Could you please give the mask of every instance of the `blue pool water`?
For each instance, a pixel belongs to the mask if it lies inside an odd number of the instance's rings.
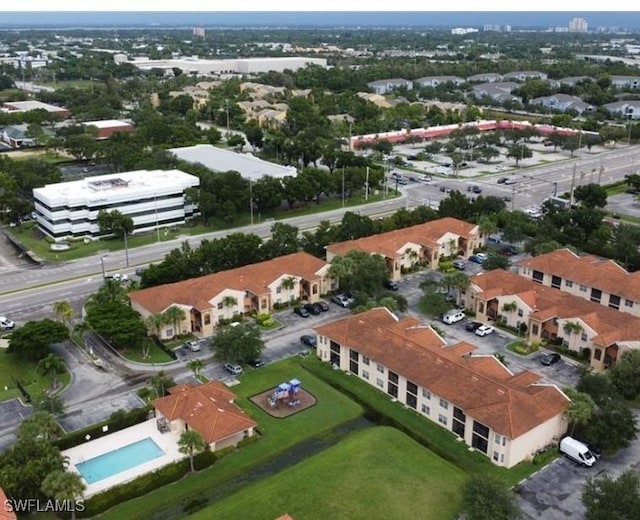
[[[89,485],[114,475],[155,459],[165,454],[165,453],[151,438],[147,438],[80,463],[75,466]]]

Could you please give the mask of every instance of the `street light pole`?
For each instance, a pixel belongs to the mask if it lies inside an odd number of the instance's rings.
[[[227,128],[226,137],[228,140],[230,132],[229,115],[229,108],[228,99],[225,99],[226,113],[226,126]]]
[[[103,278],[104,280],[106,277],[106,273],[104,261],[106,257],[107,258],[108,255],[105,255],[101,257],[101,262]]]
[[[250,202],[249,200],[250,208],[250,212],[251,226],[255,225],[254,224],[253,202],[252,189],[252,179],[249,179],[250,195]]]
[[[366,168],[366,172],[365,191],[365,201],[368,201],[369,187],[369,166],[367,166]]]
[[[126,266],[128,269],[129,265],[129,258],[128,247],[127,236],[127,232],[125,229],[124,234],[124,238],[125,252]]]
[[[345,170],[343,165],[342,170],[342,206],[344,209],[345,205]]]
[[[157,242],[160,242],[159,221],[158,214],[157,198],[157,195],[158,194],[154,193],[155,213],[156,224],[156,228]]]

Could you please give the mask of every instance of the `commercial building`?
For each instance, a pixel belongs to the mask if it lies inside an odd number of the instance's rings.
[[[172,59],[164,59],[154,60],[143,57],[138,57],[126,62],[131,64],[142,70],[162,69],[168,74],[173,74],[172,70],[176,68],[181,70],[186,74],[191,74],[205,76],[210,75],[233,74],[253,74],[272,71],[281,72],[288,69],[294,71],[309,65],[316,65],[327,68],[327,60],[323,58],[301,57],[279,57],[249,58],[221,60],[200,59],[196,57],[184,57]],[[117,63],[123,63],[122,59],[118,58]]]
[[[4,112],[13,113],[26,112],[34,110],[44,110],[50,113],[52,113],[64,119],[69,117],[70,113],[68,109],[38,101],[31,100],[27,101],[20,101],[4,102],[0,110]]]
[[[518,274],[538,283],[611,308],[640,317],[640,272],[631,273],[612,260],[600,258],[592,255],[579,255],[568,249],[560,249],[555,251],[518,261]]]
[[[367,86],[374,92],[372,93],[383,95],[391,92],[396,89],[400,88],[404,88],[408,90],[413,90],[413,81],[402,78],[392,78],[390,79],[386,79],[374,81],[367,83]]]
[[[134,233],[151,230],[183,223],[194,215],[197,209],[185,195],[186,190],[200,185],[198,177],[177,170],[161,171],[141,170],[91,177],[80,180],[47,185],[33,190],[33,194],[38,225],[42,232],[56,240],[79,238],[97,239],[103,236],[96,221],[100,210],[112,211],[117,210],[133,219]]]
[[[513,373],[492,355],[472,355],[476,347],[464,341],[449,347],[438,333],[415,318],[399,319],[385,308],[378,308],[348,317],[315,328],[317,335],[317,354],[319,358],[375,387],[395,400],[456,435],[470,447],[488,457],[494,464],[508,468],[531,458],[537,450],[558,441],[566,430],[567,424],[563,414],[570,400],[555,386],[540,383],[542,376],[528,371]]]
[[[281,165],[260,159],[249,154],[243,154],[215,147],[211,145],[200,144],[192,146],[171,149],[167,150],[179,159],[193,164],[198,163],[213,171],[238,171],[244,179],[258,180],[264,176],[279,178],[298,175],[295,167]]]
[[[423,265],[436,269],[441,258],[460,255],[466,257],[472,255],[475,250],[483,247],[487,238],[476,224],[472,224],[450,217],[430,221],[418,225],[348,241],[331,244],[327,247],[327,261],[331,262],[336,255],[345,256],[350,250],[357,250],[372,254],[378,254],[384,257],[392,280],[399,280],[403,272],[409,271],[417,265]]]
[[[99,121],[93,121],[83,122],[82,125],[86,127],[95,127],[97,130],[96,138],[100,140],[107,139],[115,133],[122,132],[130,133],[134,131],[134,125],[128,122],[117,120],[101,120]]]
[[[157,333],[160,338],[167,339],[179,334],[193,333],[204,336],[212,335],[216,326],[222,321],[254,313],[270,314],[277,307],[302,300],[314,303],[324,294],[337,288],[337,283],[328,276],[329,264],[309,254],[300,252],[241,267],[179,282],[157,286],[129,293],[132,308],[139,312],[143,318],[164,312],[173,305],[185,311],[185,319],[179,323],[163,325]]]
[[[528,341],[547,341],[565,346],[574,353],[584,355],[594,370],[611,369],[625,351],[640,348],[640,318],[636,317],[565,292],[543,285],[511,272],[500,270],[493,270],[472,277],[468,288],[460,294],[460,303],[473,312],[479,321],[495,321],[520,330]]]

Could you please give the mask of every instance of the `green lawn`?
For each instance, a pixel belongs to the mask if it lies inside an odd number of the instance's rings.
[[[29,363],[7,353],[5,349],[0,349],[0,401],[4,401],[10,399],[18,397],[22,398],[22,395],[14,382],[13,378],[20,380],[27,392],[33,397],[49,386],[49,382],[48,378],[37,373],[35,363]],[[66,371],[58,376],[59,382],[59,390],[68,385],[70,380],[70,374]]]
[[[151,364],[156,363],[164,363],[174,361],[167,353],[162,350],[149,338],[147,338],[148,343],[150,344],[148,357],[144,358],[142,356],[142,350],[140,349],[125,350],[120,354],[125,358],[135,362]]]
[[[338,425],[362,415],[362,408],[347,397],[330,387],[300,366],[300,358],[295,357],[251,371],[239,377],[241,383],[231,389],[238,395],[237,403],[256,420],[263,435],[261,439],[223,458],[208,469],[134,500],[121,504],[99,517],[108,519],[139,518],[180,518],[185,505],[201,495],[206,495],[233,478],[249,473],[252,469],[272,459],[303,440],[333,429]],[[317,405],[285,419],[276,419],[265,413],[247,399],[251,396],[296,377],[305,389],[316,397]]]
[[[466,444],[457,440],[454,434],[422,416],[416,412],[390,400],[389,396],[373,387],[356,377],[351,376],[341,371],[333,370],[328,363],[324,363],[315,357],[310,357],[301,362],[303,366],[336,388],[340,389],[344,392],[365,405],[374,413],[381,413],[395,421],[437,454],[455,465],[470,474],[492,474],[503,480],[509,485],[514,485],[541,467],[529,462],[523,462],[510,469],[494,466],[487,457],[477,452],[470,452]]]
[[[466,477],[464,473],[394,428],[376,427],[352,434],[338,444],[292,467],[248,487],[189,517],[194,520],[224,519],[241,518],[245,520],[275,519],[286,512],[296,519],[312,520],[339,519],[385,520],[393,518],[450,519],[455,517],[461,502],[461,489]]]

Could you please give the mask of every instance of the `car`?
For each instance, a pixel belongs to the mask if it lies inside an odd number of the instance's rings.
[[[498,253],[504,256],[513,256],[519,253],[515,246],[508,244],[504,244],[506,245],[501,245],[498,249]]]
[[[507,178],[504,183],[506,185],[512,185],[516,183],[517,181],[515,177],[516,176],[512,176]]]
[[[315,336],[311,335],[301,335],[300,340],[304,345],[315,348],[317,344],[317,340]]]
[[[474,332],[483,325],[481,322],[475,321],[470,321],[465,325],[465,329],[470,332]]]
[[[349,304],[348,305],[348,300],[344,294],[339,294],[332,296],[331,301],[336,304],[342,307],[347,308]]]
[[[323,300],[321,300],[313,304],[321,310],[321,312],[325,312],[329,311],[330,307],[329,307],[328,303]]]
[[[144,267],[138,267],[137,269],[136,267],[135,274],[138,276],[142,276],[142,275],[146,270],[148,268]]]
[[[466,263],[464,260],[458,259],[459,260],[454,260],[452,265],[453,265],[454,268],[460,270],[465,270],[466,268]]]
[[[15,328],[15,323],[11,320],[5,317],[0,317],[0,330],[6,331],[7,330],[11,330]]]
[[[498,185],[499,184],[505,184],[508,179],[506,178],[508,177],[502,177],[497,180]]]
[[[483,325],[479,327],[474,331],[477,336],[479,336],[483,337],[488,335],[494,332],[494,328],[491,326],[487,325]]]
[[[546,366],[550,366],[560,361],[561,357],[559,354],[555,353],[546,353],[541,356],[540,360],[542,365]]]
[[[244,372],[241,366],[236,364],[230,363],[225,363],[224,365],[224,369],[228,372],[233,375],[240,375]]]
[[[184,346],[194,352],[197,352],[201,350],[201,345],[199,341],[191,340],[185,342]]]
[[[465,318],[464,311],[457,309],[453,309],[443,314],[441,319],[444,323],[448,324],[452,324],[461,321]]]
[[[469,261],[482,265],[486,260],[488,256],[484,253],[476,253],[469,258]]]
[[[321,309],[315,306],[315,304],[311,303],[305,303],[304,302],[303,307],[309,314],[313,315],[317,315],[321,313],[322,311]]]
[[[249,363],[248,364],[254,368],[259,368],[263,366],[264,366],[264,362],[260,359],[256,359],[256,360],[249,361]]]
[[[506,169],[506,166],[502,165],[497,165],[496,167],[496,171],[497,170],[501,171]]]
[[[300,306],[294,308],[294,313],[304,318],[309,317],[309,313],[304,307]]]
[[[385,280],[383,284],[385,288],[386,288],[393,291],[397,291],[399,288],[399,286],[397,282],[392,280]]]

